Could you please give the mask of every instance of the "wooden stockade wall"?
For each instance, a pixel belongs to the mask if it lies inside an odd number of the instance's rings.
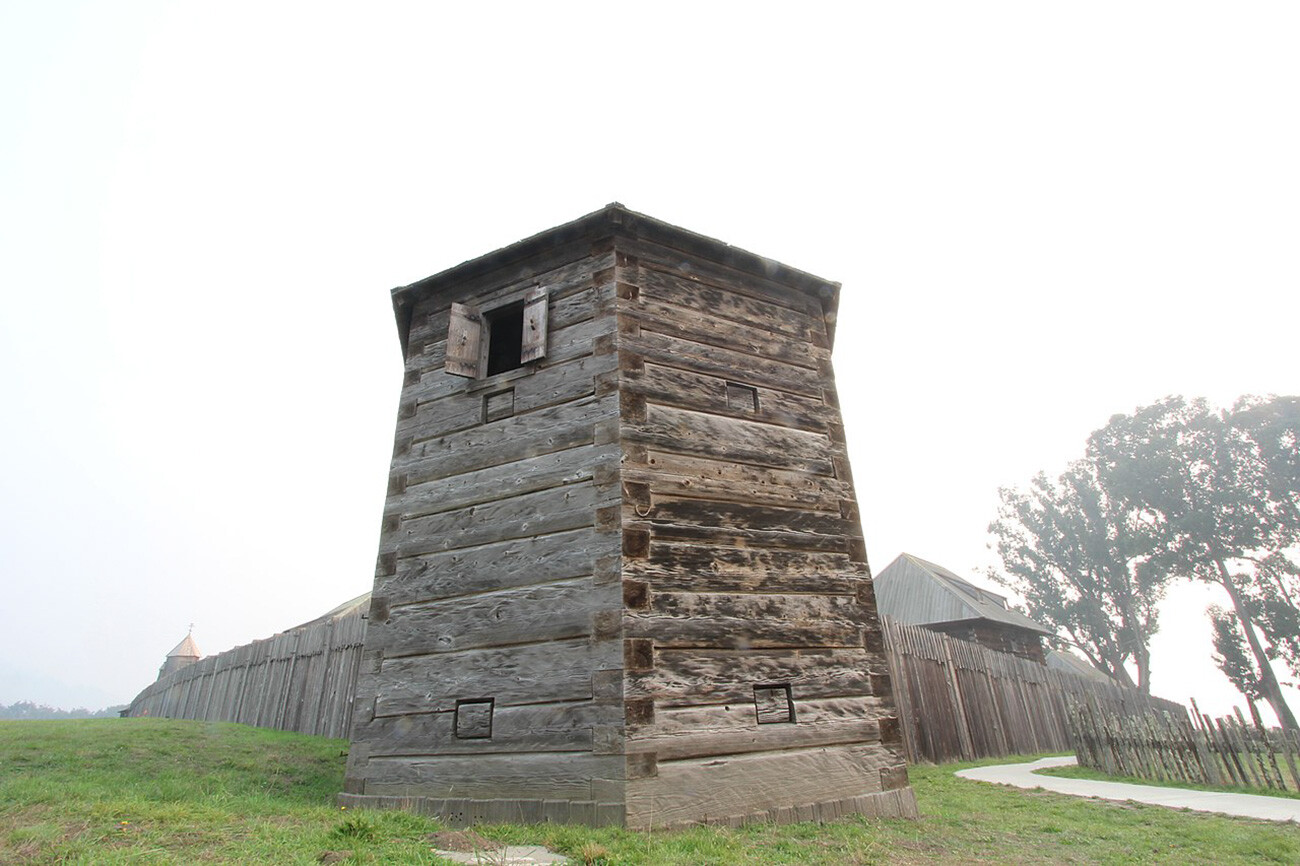
[[[1213,720],[1201,713],[1172,712],[1165,708],[1138,704],[1121,711],[1085,696],[1070,696],[1068,721],[1079,764],[1113,775],[1133,776],[1158,781],[1173,781],[1200,784],[1300,790],[1300,735],[1249,723],[1240,715]]]
[[[1076,749],[1083,764],[1108,772],[1174,778],[1186,772],[1189,722],[1182,706],[1120,687],[1092,681],[918,627],[882,620],[904,748],[909,761],[936,762]],[[133,702],[126,715],[227,721],[333,737],[347,736],[366,623],[360,609],[344,616],[311,624],[204,659],[147,687]],[[1263,755],[1257,733],[1230,720],[1220,720],[1209,744],[1224,784],[1261,785],[1257,759],[1247,765],[1241,755]],[[1143,707],[1182,721],[1175,735],[1143,734],[1142,755],[1130,754],[1137,746],[1132,731],[1116,720]],[[1071,706],[1089,708],[1092,734],[1071,733]],[[1300,745],[1292,738],[1289,753],[1279,740],[1272,752],[1283,755],[1281,768],[1289,770]],[[1203,772],[1205,780],[1217,784],[1212,770]],[[1160,759],[1162,752],[1181,756]],[[1148,769],[1159,760],[1163,769]]]
[[[206,658],[166,676],[146,688],[134,700],[124,715],[237,722],[256,726],[338,738],[347,737],[351,726],[352,704],[365,633],[364,607],[341,616],[316,622]]]
[[[1067,701],[1086,697],[1098,705],[1115,710],[1148,705],[1186,714],[1180,705],[1115,685],[1088,679],[915,626],[901,624],[883,616],[885,639],[907,757],[911,761],[943,762],[987,757],[1071,750]]]

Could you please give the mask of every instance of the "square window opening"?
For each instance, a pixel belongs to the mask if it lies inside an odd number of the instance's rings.
[[[522,348],[524,329],[524,304],[520,302],[484,313],[488,341],[487,360],[487,375],[492,375],[523,367]]]
[[[548,308],[548,292],[536,285],[521,300],[483,312],[476,305],[453,302],[450,309],[445,368],[448,374],[470,379],[479,379],[518,370],[546,357]]]

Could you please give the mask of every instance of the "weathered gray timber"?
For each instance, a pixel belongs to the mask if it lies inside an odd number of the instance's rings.
[[[647,828],[709,822],[828,819],[848,814],[915,815],[830,364],[839,285],[614,206],[392,292],[406,366],[342,805],[414,808],[449,820],[559,820]]]
[[[907,758],[912,761],[944,762],[989,757],[1071,750],[1077,743],[1070,733],[1070,705],[1082,702],[1122,716],[1137,708],[1153,707],[1185,717],[1187,711],[1175,703],[1128,688],[1054,668],[926,628],[882,617]]]
[[[351,728],[352,702],[366,629],[364,599],[357,599],[314,621],[261,640],[198,661],[159,678],[136,697],[124,713],[128,717],[146,716],[236,722],[257,726],[332,737],[345,737]]]
[[[880,615],[901,623],[920,626],[966,641],[981,644],[1000,653],[1010,653],[1040,664],[1047,662],[1042,640],[1053,635],[1051,630],[1010,607],[1005,596],[972,584],[944,567],[904,552],[874,576]]]
[[[1091,695],[1072,697],[1069,703],[1069,726],[1072,743],[1080,764],[1113,775],[1130,775],[1162,782],[1174,781],[1201,785],[1228,785],[1300,791],[1300,770],[1296,758],[1300,750],[1300,735],[1277,728],[1268,729],[1258,720],[1250,725],[1236,707],[1236,715],[1214,720],[1194,709],[1190,716],[1183,707],[1157,699],[1131,702],[1122,706],[1108,705]]]
[[[892,686],[906,759],[933,762],[1077,749],[1084,763],[1103,760],[1118,748],[1070,730],[1084,706],[1096,719],[1116,719],[1152,705],[1181,719],[1186,713],[1180,706],[1108,682],[1049,667],[929,630],[881,618],[890,676],[862,667],[861,648],[809,650],[778,647],[705,648],[630,638],[630,653],[652,654],[655,666],[627,665],[622,674],[627,693],[654,695],[654,729],[625,744],[627,755],[655,755],[656,763],[802,748],[850,745],[880,737],[880,725],[892,725],[885,695]],[[604,646],[585,636],[459,652],[456,665],[431,680],[426,656],[394,656],[385,666],[387,686],[373,704],[374,757],[427,757],[427,742],[437,742],[443,755],[482,755],[483,743],[455,736],[456,707],[469,691],[493,695],[492,734],[521,752],[591,752],[627,725],[622,703],[589,701]],[[229,721],[328,736],[344,736],[350,729],[352,701],[366,625],[369,594],[316,621],[268,639],[204,659],[147,687],[132,703],[126,715]],[[843,573],[848,556],[771,550],[692,548],[666,541],[644,571],[666,595],[691,593],[704,572],[717,592],[742,595],[851,593],[854,585]],[[468,558],[462,549],[420,558],[419,592],[431,599],[487,594],[517,586],[562,584],[590,569],[594,530],[586,529],[480,547]],[[1205,720],[1203,737],[1220,764],[1194,755],[1217,785],[1213,770],[1223,764],[1222,778],[1250,785],[1250,750],[1239,744],[1241,725]],[[797,725],[736,725],[736,706],[752,705],[758,715],[754,684],[798,683]],[[1281,767],[1298,780],[1296,744],[1269,733]],[[532,703],[538,688],[532,673],[545,666],[550,703]],[[1111,724],[1111,740],[1127,742],[1148,734]],[[655,568],[655,561],[683,563],[682,569]],[[856,804],[870,812],[869,799]]]

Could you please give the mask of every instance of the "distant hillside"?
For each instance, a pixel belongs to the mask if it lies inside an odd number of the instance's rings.
[[[101,688],[90,676],[83,679],[83,672],[78,670],[56,672],[40,668],[34,660],[19,658],[0,658],[0,706],[13,702],[26,702],[53,707],[103,707],[119,702],[123,696],[118,690]]]
[[[19,701],[9,705],[0,705],[0,720],[42,720],[108,718],[117,718],[121,710],[125,709],[127,705],[117,705],[94,711],[83,708],[65,710],[27,701]]]

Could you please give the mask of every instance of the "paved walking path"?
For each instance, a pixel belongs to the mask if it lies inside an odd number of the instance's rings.
[[[1267,796],[1205,791],[1068,778],[1035,774],[1038,769],[1076,764],[1075,756],[1048,758],[1026,763],[979,767],[958,771],[956,775],[969,779],[1024,788],[1040,788],[1058,793],[1120,801],[1132,801],[1175,808],[1216,813],[1267,820],[1300,822],[1300,800]]]
[[[569,860],[561,855],[551,852],[543,846],[505,846],[499,849],[470,852],[459,852],[434,848],[432,852],[440,857],[457,863],[486,866],[540,866],[540,864],[569,864]]]

